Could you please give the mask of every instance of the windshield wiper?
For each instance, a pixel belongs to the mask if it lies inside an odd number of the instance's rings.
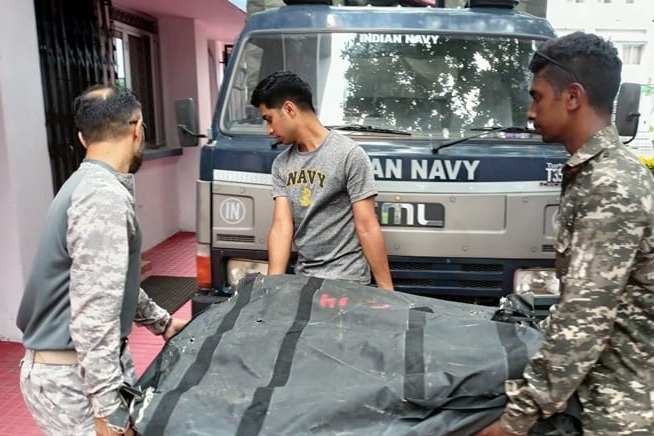
[[[342,125],[326,126],[327,129],[334,130],[350,131],[359,132],[378,133],[385,134],[393,134],[398,135],[411,136],[411,133],[406,131],[375,127],[358,124],[345,124],[347,125]]]
[[[528,127],[518,126],[510,126],[506,127],[500,126],[491,126],[489,127],[479,127],[471,128],[470,131],[492,132],[500,130],[501,131],[511,133],[535,133],[534,129]]]
[[[438,153],[438,151],[444,148],[467,141],[468,140],[484,136],[493,133],[505,132],[506,133],[536,133],[535,130],[527,127],[515,126],[509,126],[505,127],[499,126],[493,126],[489,127],[470,128],[471,131],[481,131],[481,133],[460,138],[451,141],[447,141],[434,146],[432,149],[432,153]]]

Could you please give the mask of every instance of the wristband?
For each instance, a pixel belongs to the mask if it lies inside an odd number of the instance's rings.
[[[157,335],[162,335],[165,333],[172,323],[172,317],[170,314],[169,316],[166,320],[166,318],[162,318],[157,321],[151,325],[150,330]]]
[[[171,315],[166,323],[164,330],[162,334],[165,334],[172,324],[173,320],[173,318]]]

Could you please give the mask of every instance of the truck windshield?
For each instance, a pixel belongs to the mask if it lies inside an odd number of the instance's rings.
[[[220,129],[227,134],[266,134],[258,109],[249,104],[251,93],[260,79],[277,70],[292,70],[310,84],[314,93],[314,104],[319,117],[324,125],[346,125],[353,124],[408,132],[415,138],[451,139],[461,137],[470,127],[497,126],[526,126],[531,74],[528,69],[528,63],[539,41],[515,37],[494,37],[475,35],[439,35],[423,33],[301,33],[253,34],[237,55],[220,122]]]

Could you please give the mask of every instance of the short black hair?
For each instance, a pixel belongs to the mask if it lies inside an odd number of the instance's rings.
[[[285,101],[291,101],[303,111],[310,111],[315,113],[315,109],[312,101],[312,93],[310,85],[294,73],[287,71],[278,71],[261,80],[253,91],[250,103],[257,108],[262,104],[269,108],[279,109],[283,105]]]
[[[131,90],[114,85],[100,84],[88,88],[74,100],[73,106],[75,126],[81,133],[87,143],[92,143],[119,138],[125,135],[129,131],[130,123],[134,121],[136,113],[141,110],[141,104]]]
[[[590,105],[598,111],[611,115],[613,108],[613,103],[621,82],[621,73],[622,63],[618,56],[617,50],[612,43],[594,34],[579,32],[574,33],[548,41],[539,48],[533,56],[529,68],[535,74],[543,70],[543,77],[560,93],[569,85],[574,82],[580,83],[588,93]]]

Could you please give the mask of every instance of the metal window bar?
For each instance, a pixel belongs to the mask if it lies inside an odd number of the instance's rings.
[[[84,156],[84,150],[77,138],[72,111],[72,100],[90,85],[98,83],[115,83],[115,71],[111,33],[111,23],[109,14],[111,6],[110,0],[34,0],[38,39],[48,146],[51,163],[54,193],[58,191],[68,177],[76,170]]]

